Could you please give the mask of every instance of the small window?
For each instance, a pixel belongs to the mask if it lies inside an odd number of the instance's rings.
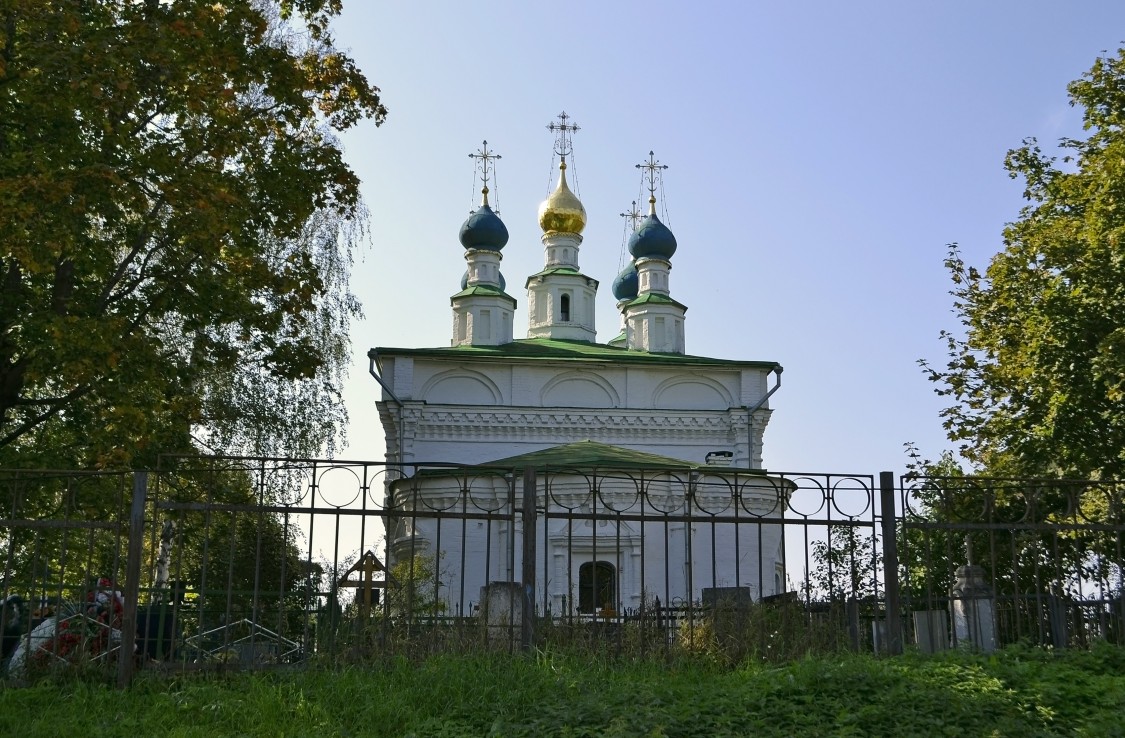
[[[579,573],[579,611],[585,613],[593,613],[599,611],[616,611],[616,569],[611,563],[603,561],[585,563],[580,566]]]
[[[560,318],[561,322],[568,322],[571,320],[570,313],[570,294],[562,294],[560,300]]]

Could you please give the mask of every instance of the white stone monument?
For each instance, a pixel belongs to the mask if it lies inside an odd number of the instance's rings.
[[[956,581],[951,590],[951,606],[956,646],[987,653],[996,649],[995,600],[991,587],[986,580],[985,569],[974,564],[970,537],[966,535],[966,565],[958,568],[955,573]]]

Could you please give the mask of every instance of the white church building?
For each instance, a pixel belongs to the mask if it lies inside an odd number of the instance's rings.
[[[771,413],[768,399],[780,385],[781,366],[775,362],[693,356],[686,352],[685,306],[672,297],[670,277],[678,240],[657,216],[654,177],[657,167],[650,154],[648,174],[650,211],[628,240],[631,263],[613,282],[613,294],[622,317],[623,333],[604,344],[595,341],[595,306],[599,280],[580,271],[586,209],[567,183],[570,126],[563,115],[557,130],[558,181],[537,212],[545,258],[541,271],[526,277],[527,337],[515,338],[517,299],[508,294],[500,269],[509,231],[488,203],[489,150],[483,148],[483,201],[459,229],[467,270],[461,290],[452,296],[452,345],[438,348],[375,348],[370,351],[371,372],[383,388],[378,407],[385,433],[388,463],[403,464],[403,476],[387,484],[387,507],[398,512],[386,531],[389,565],[418,553],[433,558],[445,612],[469,613],[489,583],[521,581],[523,523],[514,512],[520,505],[524,468],[536,469],[536,601],[538,609],[558,613],[624,612],[656,599],[664,603],[705,601],[709,590],[737,591],[755,600],[785,591],[782,526],[767,521],[783,518],[790,487],[762,470],[762,437]]]

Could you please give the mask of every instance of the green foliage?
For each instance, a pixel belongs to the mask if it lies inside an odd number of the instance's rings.
[[[254,510],[270,492],[254,485],[246,471],[237,469],[210,472],[205,476],[167,474],[151,476],[145,526],[139,603],[143,606],[160,601],[170,603],[169,590],[153,591],[163,522],[174,523],[168,566],[169,577],[188,591],[188,602],[179,609],[179,622],[188,635],[245,618],[297,639],[304,633],[306,612],[309,608],[310,568],[302,559],[296,522],[284,516]],[[11,493],[4,502],[12,518],[50,521],[61,524],[44,528],[15,526],[0,531],[0,546],[7,556],[3,594],[17,594],[34,603],[44,598],[66,604],[84,600],[89,581],[102,576],[123,583],[129,538],[125,529],[79,527],[87,523],[127,522],[132,491],[132,474],[114,473],[58,474],[25,472],[0,474],[0,491]],[[154,501],[189,504],[160,512]]]
[[[124,541],[116,530],[55,527],[40,529],[12,525],[0,530],[0,543],[6,555],[7,586],[23,596],[62,597],[76,598],[82,596],[88,579],[102,576],[115,577],[122,570],[125,556]],[[63,476],[47,473],[16,474],[0,472],[0,497],[8,515],[15,519],[84,522],[110,522],[127,520],[131,493],[131,476],[127,474],[78,474]]]
[[[995,594],[1006,601],[1001,621],[1002,638],[1037,638],[1043,635],[1037,610],[1042,597],[1111,598],[1120,595],[1122,578],[1120,538],[1123,523],[1120,486],[1116,481],[1000,478],[968,474],[948,451],[938,461],[923,460],[911,444],[906,444],[911,456],[905,491],[907,510],[898,524],[900,578],[911,607],[943,609],[958,568],[970,562],[981,568]]]
[[[1125,651],[1104,645],[1089,652],[1052,653],[1015,648],[987,657],[954,652],[938,657],[909,656],[893,659],[843,655],[802,660],[781,667],[757,665],[725,670],[702,664],[622,663],[550,653],[532,659],[497,655],[432,658],[421,664],[398,661],[373,669],[228,675],[222,678],[143,679],[131,690],[120,693],[105,685],[44,683],[30,688],[0,690],[0,731],[8,735],[26,734],[29,725],[41,734],[205,736],[216,735],[515,736],[681,736],[1054,735],[1122,736],[1120,714],[1125,701]]]
[[[882,550],[873,532],[865,536],[857,526],[836,525],[829,527],[826,540],[814,540],[811,545],[813,567],[807,585],[816,599],[840,600],[851,598],[859,599],[876,596],[882,565]]]
[[[724,602],[698,613],[692,619],[681,619],[675,641],[675,656],[700,659],[707,663],[726,667],[754,662],[787,663],[814,654],[820,656],[839,653],[849,645],[845,609],[842,603],[826,611],[810,613],[804,604],[794,600],[739,606]]]
[[[0,9],[0,250],[0,466],[150,466],[161,453],[191,451],[200,441],[213,450],[313,455],[332,442],[343,413],[339,392],[347,358],[346,330],[359,305],[346,287],[352,247],[362,215],[357,179],[344,162],[334,134],[369,116],[380,122],[386,114],[378,95],[349,57],[335,50],[328,25],[340,9],[340,0],[176,0],[9,0]]]
[[[897,531],[901,581],[904,593],[913,607],[925,609],[942,609],[954,580],[955,570],[966,563],[965,550],[966,536],[970,536],[978,556],[991,550],[989,532],[984,530],[968,531],[952,527],[956,524],[990,522],[985,514],[984,494],[973,483],[972,477],[966,474],[951,452],[945,451],[937,461],[925,460],[913,443],[906,443],[906,448],[911,460],[907,463],[906,488],[907,506]],[[950,528],[912,528],[905,524],[923,522],[948,523]],[[985,556],[990,581],[995,581],[991,571],[991,557]]]
[[[430,554],[417,553],[412,556],[404,558],[396,562],[390,567],[386,594],[388,611],[392,617],[410,619],[444,614],[447,608],[446,602],[441,598],[441,589],[444,585],[441,579],[440,559]]]
[[[1028,204],[1004,232],[1004,249],[993,258],[984,274],[964,263],[954,245],[946,261],[953,283],[954,309],[963,327],[965,337],[943,332],[949,357],[945,367],[935,369],[922,362],[939,393],[953,402],[942,412],[949,439],[960,442],[963,456],[991,475],[1060,476],[1109,479],[1125,477],[1125,199],[1125,49],[1099,59],[1088,73],[1068,86],[1071,105],[1082,108],[1087,139],[1062,139],[1062,161],[1044,154],[1034,139],[1009,152],[1005,163],[1010,176],[1023,180]]]

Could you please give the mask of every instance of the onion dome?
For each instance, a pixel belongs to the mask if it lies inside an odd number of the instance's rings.
[[[634,263],[630,262],[619,274],[615,279],[612,285],[612,291],[616,300],[621,301],[634,299],[638,296],[639,282],[638,274]]]
[[[460,286],[462,290],[467,289],[468,285],[469,271],[466,270],[461,279]],[[503,291],[506,289],[506,281],[501,271],[499,274],[499,280],[500,290]]]
[[[499,217],[490,207],[487,200],[488,188],[482,191],[484,196],[481,206],[469,216],[460,229],[459,240],[465,249],[478,249],[495,251],[499,252],[506,244],[509,238],[508,230]]]
[[[630,254],[635,258],[657,258],[667,260],[674,254],[677,248],[676,238],[670,230],[652,213],[645,219],[637,230],[630,237],[628,246]]]
[[[569,189],[566,180],[566,163],[564,158],[560,163],[560,175],[556,188],[540,206],[538,213],[538,222],[544,233],[567,233],[580,234],[584,228],[587,221],[585,209],[578,197]]]

